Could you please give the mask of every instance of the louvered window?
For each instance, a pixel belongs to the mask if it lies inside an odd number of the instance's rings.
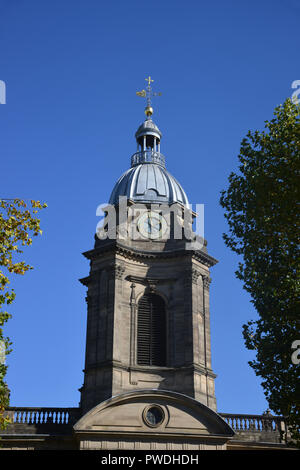
[[[140,300],[138,306],[137,342],[137,363],[140,365],[145,365],[166,366],[166,317],[165,304],[162,298],[154,294],[145,294]]]

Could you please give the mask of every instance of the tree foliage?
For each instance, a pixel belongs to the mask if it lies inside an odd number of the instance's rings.
[[[236,275],[243,282],[243,286],[250,294],[254,305],[258,313],[258,320],[249,322],[243,326],[243,333],[247,349],[256,351],[256,359],[248,363],[261,378],[265,395],[272,410],[287,417],[293,437],[298,439],[300,426],[300,406],[299,365],[291,361],[293,341],[300,340],[299,316],[299,221],[300,128],[299,107],[288,98],[283,104],[275,108],[273,119],[265,122],[265,130],[251,132],[242,140],[239,157],[239,172],[229,174],[229,188],[221,192],[220,204],[224,208],[229,230],[227,234],[223,234],[225,244],[241,257]]]
[[[42,204],[38,201],[31,200],[30,205],[23,200],[17,199],[12,200],[0,199],[0,351],[1,355],[0,366],[0,429],[5,427],[8,421],[5,417],[4,411],[9,404],[9,394],[7,385],[5,381],[5,377],[7,370],[7,366],[4,359],[11,351],[11,343],[10,338],[4,336],[3,327],[12,315],[6,309],[13,301],[15,297],[15,292],[10,286],[10,274],[20,274],[22,275],[32,267],[24,262],[16,260],[16,255],[23,253],[22,247],[32,245],[32,237],[42,233],[40,229],[40,221],[36,216],[39,210],[46,207],[46,204]]]

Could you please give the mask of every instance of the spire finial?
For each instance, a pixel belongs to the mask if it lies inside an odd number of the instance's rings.
[[[136,92],[137,95],[142,97],[146,97],[147,101],[147,105],[145,109],[145,113],[148,118],[150,118],[153,113],[153,109],[151,105],[151,96],[161,96],[161,93],[154,92],[152,91],[151,82],[155,82],[154,81],[150,76],[144,80],[148,82],[148,84],[145,91],[144,88],[142,91]]]
[[[148,81],[148,86],[151,86],[151,82],[154,82],[153,78],[152,80],[150,75],[149,77],[144,80],[147,81]]]

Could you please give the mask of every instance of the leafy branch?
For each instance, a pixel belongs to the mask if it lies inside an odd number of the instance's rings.
[[[40,210],[48,206],[40,201],[31,200],[30,204],[21,199],[15,199],[0,199],[0,349],[1,353],[0,362],[0,429],[5,428],[8,423],[8,419],[5,415],[5,410],[9,405],[9,391],[5,379],[7,368],[5,364],[5,358],[11,351],[11,347],[12,343],[9,337],[5,337],[3,328],[5,324],[12,316],[6,309],[15,299],[15,292],[10,286],[10,273],[23,275],[29,270],[34,269],[30,265],[15,258],[24,252],[22,247],[31,245],[34,237],[42,233],[40,226],[40,220],[36,215]]]

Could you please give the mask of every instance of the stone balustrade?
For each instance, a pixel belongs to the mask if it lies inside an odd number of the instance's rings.
[[[252,440],[270,442],[284,443],[287,437],[287,428],[285,419],[283,417],[273,416],[269,414],[257,415],[234,414],[224,413],[219,413],[222,418],[232,427],[236,434],[235,439]]]
[[[0,431],[1,434],[42,434],[46,433],[51,434],[67,434],[71,433],[72,427],[80,417],[80,408],[67,408],[45,407],[8,407],[6,414],[10,421],[6,429]]]
[[[71,424],[78,415],[78,408],[50,408],[44,407],[40,408],[32,407],[10,407],[8,410],[8,416],[11,420],[13,424],[41,424],[50,423],[59,425],[60,424]]]

